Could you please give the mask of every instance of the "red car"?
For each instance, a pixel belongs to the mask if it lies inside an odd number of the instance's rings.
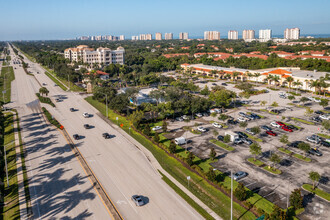
[[[277,121],[276,122],[277,124],[281,126],[286,126],[283,122]]]
[[[271,131],[266,131],[266,134],[273,136],[277,136],[278,135],[274,132],[270,130]]]
[[[282,126],[281,128],[286,131],[291,132],[292,132],[294,131],[286,126]]]

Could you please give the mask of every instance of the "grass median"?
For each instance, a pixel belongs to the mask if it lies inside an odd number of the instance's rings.
[[[12,66],[5,66],[7,67],[2,67],[1,71],[1,75],[2,83],[0,84],[0,88],[1,92],[5,91],[6,92],[2,95],[0,95],[0,100],[5,103],[7,103],[11,101],[11,83],[15,78],[14,71]]]
[[[311,159],[303,156],[303,155],[298,154],[291,151],[282,147],[278,148],[278,150],[282,152],[291,156],[296,157],[296,158],[306,162],[311,162]]]
[[[318,188],[313,189],[315,190],[312,189],[312,185],[308,184],[303,184],[302,188],[310,192],[314,193],[318,196],[328,201],[329,203],[330,201],[330,193],[328,193]]]
[[[67,87],[63,85],[63,83],[58,80],[56,79],[58,78],[56,78],[51,74],[49,72],[45,71],[45,74],[55,83],[64,91],[67,91]]]
[[[313,122],[307,121],[303,119],[297,118],[292,117],[291,119],[305,124],[311,125],[315,125],[315,123]]]
[[[222,142],[215,139],[211,139],[213,140],[210,140],[210,142],[227,151],[232,151],[236,149]]]
[[[49,97],[40,96],[40,93],[36,93],[36,95],[40,101],[40,102],[48,104],[52,106],[53,107],[55,107],[55,105],[51,100]]]
[[[319,133],[317,135],[324,138],[329,139],[330,139],[330,135]]]

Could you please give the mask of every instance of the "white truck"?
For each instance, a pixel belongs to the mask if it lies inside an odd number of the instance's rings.
[[[233,142],[234,142],[234,140],[239,138],[239,135],[231,131],[227,131],[226,130],[225,135],[229,135],[230,137],[230,141]]]
[[[175,138],[175,144],[180,145],[186,144],[187,142],[185,138],[183,137],[177,137],[179,138]]]

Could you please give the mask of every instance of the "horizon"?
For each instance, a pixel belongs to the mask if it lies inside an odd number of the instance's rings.
[[[32,1],[14,0],[2,3],[4,10],[0,15],[0,19],[4,21],[0,23],[0,41],[33,40],[56,40],[73,39],[80,36],[111,35],[117,36],[121,35],[132,36],[147,33],[155,34],[156,32],[167,33],[173,33],[175,37],[181,32],[188,32],[190,38],[203,36],[203,31],[214,30],[219,31],[222,38],[226,38],[229,30],[236,30],[240,33],[245,29],[255,30],[257,37],[259,29],[271,29],[273,36],[283,35],[284,29],[298,27],[301,31],[301,36],[316,35],[330,35],[330,15],[327,11],[330,6],[330,1],[316,0],[312,5],[307,1],[293,0],[289,2],[280,0],[275,3],[256,0],[249,2],[238,0],[234,6],[231,2],[211,0],[202,4],[195,0],[191,1],[183,0],[179,2],[168,0],[165,5],[162,1],[145,0],[138,2],[131,0],[123,2],[100,0],[91,1],[85,0],[76,0],[68,1],[62,0],[54,1],[30,0]]]

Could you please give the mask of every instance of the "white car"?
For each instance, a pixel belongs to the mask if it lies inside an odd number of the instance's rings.
[[[198,129],[197,130],[201,132],[206,132],[206,129],[204,127],[200,126],[196,128]]]
[[[216,122],[215,122],[211,124],[213,125],[213,126],[217,128],[222,128],[222,125]]]
[[[320,118],[326,120],[330,120],[330,115],[328,114],[319,116]]]
[[[246,122],[246,119],[242,117],[239,117],[237,120],[241,122]]]
[[[307,97],[310,101],[314,101],[317,100],[313,97]]]
[[[161,130],[162,128],[162,126],[156,126],[151,129],[154,131]]]
[[[85,112],[83,113],[83,117],[88,118],[90,116],[89,113]]]
[[[329,143],[330,143],[330,139],[326,139],[325,141]]]
[[[216,113],[216,110],[215,109],[211,109],[210,112],[211,113]]]
[[[279,124],[275,122],[271,122],[270,125],[277,128],[280,128],[280,125]]]
[[[196,115],[197,117],[201,117],[204,116],[200,113],[197,113]]]
[[[319,103],[322,101],[319,99],[314,99],[314,102]]]

